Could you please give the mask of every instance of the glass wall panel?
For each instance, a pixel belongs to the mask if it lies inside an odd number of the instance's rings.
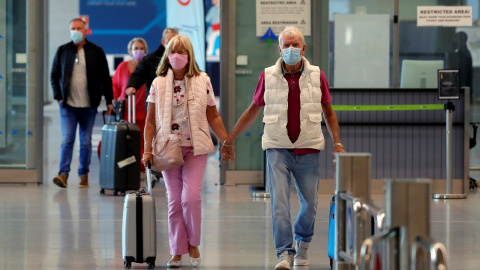
[[[471,86],[473,96],[480,97],[479,87],[480,83],[479,69],[480,65],[480,33],[478,20],[479,6],[479,0],[421,0],[417,1],[379,0],[330,0],[329,18],[330,22],[329,66],[330,70],[329,79],[331,87],[363,88],[385,85],[385,71],[379,68],[386,66],[385,61],[388,61],[388,87],[421,88],[436,88],[437,69],[446,68],[460,69],[462,86]],[[473,12],[473,26],[466,27],[432,26],[424,27],[417,26],[417,9],[420,6],[472,6]],[[389,17],[388,40],[383,37],[378,37],[379,33],[384,34],[386,21],[379,21],[373,29],[374,22],[368,23],[368,16],[374,14],[384,14]],[[394,7],[398,1],[398,41],[394,36],[393,27]],[[398,46],[398,62],[394,63],[393,50],[393,45]],[[388,41],[389,55],[388,60],[385,56],[385,45]],[[394,86],[393,81],[394,76],[398,76],[399,84]],[[398,66],[398,74],[394,74],[393,64]],[[371,73],[375,73],[376,81],[372,81]],[[357,22],[363,19],[363,26]],[[351,84],[347,74],[355,74],[350,76]]]
[[[329,19],[330,29],[329,60],[330,68],[329,78],[330,87],[343,88],[387,88],[391,86],[392,40],[392,21],[394,10],[394,1],[374,0],[355,1],[349,0],[330,0]]]
[[[27,130],[27,60],[27,0],[0,0],[0,9],[3,14],[0,17],[0,129],[0,169],[4,169],[27,168],[27,163],[28,145],[27,141],[28,137],[33,135],[31,131]]]
[[[426,3],[399,2],[399,58],[400,80],[400,87],[405,88],[437,88],[437,70],[443,68],[460,70],[461,82],[461,86],[472,86],[472,76],[473,72],[472,67],[471,55],[466,43],[467,34],[456,34],[462,31],[462,27],[438,26],[417,26],[417,6],[454,6],[477,5],[473,9],[478,11],[478,4],[471,1],[462,0],[452,1],[429,1]],[[470,29],[473,27],[466,27]]]

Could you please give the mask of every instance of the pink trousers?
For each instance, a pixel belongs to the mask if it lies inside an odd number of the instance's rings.
[[[181,255],[189,253],[188,244],[192,246],[199,246],[201,235],[201,192],[204,174],[207,162],[207,155],[193,156],[193,147],[182,147],[183,156],[185,162],[182,166],[162,172],[166,186],[168,202],[168,224],[170,248],[171,255]]]

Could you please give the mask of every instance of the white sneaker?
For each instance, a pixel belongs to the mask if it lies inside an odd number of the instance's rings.
[[[280,255],[279,259],[279,263],[275,266],[275,270],[290,270],[293,262],[293,255],[289,255],[288,252],[289,251],[285,251]]]
[[[308,253],[309,242],[299,241],[296,245],[296,254],[294,258],[294,265],[297,266],[309,266]]]

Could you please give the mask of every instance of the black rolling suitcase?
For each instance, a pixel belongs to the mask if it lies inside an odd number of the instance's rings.
[[[102,131],[102,141],[100,153],[100,193],[105,195],[105,189],[112,190],[115,197],[120,191],[123,196],[127,190],[138,190],[140,186],[141,138],[141,131],[135,123],[135,97],[133,94],[132,98],[128,98],[128,102],[133,104],[133,110],[131,110],[132,106],[129,106],[129,122],[128,121],[112,122],[104,125]],[[133,124],[130,120],[131,114],[133,114]]]

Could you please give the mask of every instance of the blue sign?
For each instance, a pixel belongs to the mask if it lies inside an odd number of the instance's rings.
[[[166,0],[80,0],[80,16],[88,16],[88,24],[89,30],[87,34],[87,39],[103,48],[106,54],[127,54],[127,45],[130,40],[135,37],[141,37],[146,40],[149,48],[150,53],[160,46],[163,31],[166,26]]]

